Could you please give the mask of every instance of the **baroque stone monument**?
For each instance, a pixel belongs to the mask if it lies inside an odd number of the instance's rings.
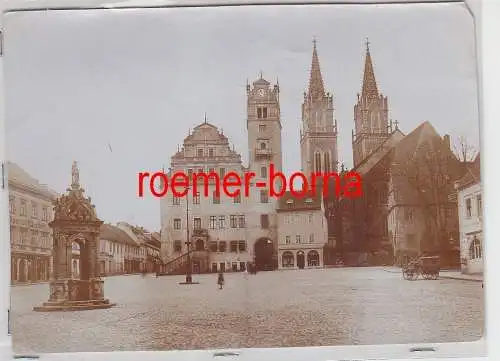
[[[35,311],[69,311],[111,308],[114,304],[104,297],[104,283],[99,274],[98,251],[100,227],[103,222],[98,218],[90,197],[84,197],[84,189],[80,187],[78,163],[73,161],[72,172],[72,182],[66,193],[60,196],[56,201],[54,209],[54,219],[49,225],[53,231],[53,274],[51,278],[49,300],[42,305],[34,308]],[[72,279],[72,242],[78,243],[80,247],[80,279]]]

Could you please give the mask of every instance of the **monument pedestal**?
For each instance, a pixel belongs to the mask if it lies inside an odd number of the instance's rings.
[[[104,309],[110,308],[117,305],[104,298],[104,281],[99,278],[95,278],[90,280],[76,280],[70,279],[54,280],[50,281],[50,296],[48,301],[41,306],[34,307],[34,311],[44,312],[55,311],[76,311],[81,310]]]

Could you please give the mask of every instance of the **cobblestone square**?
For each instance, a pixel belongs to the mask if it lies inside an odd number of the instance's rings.
[[[226,284],[223,290],[217,289],[215,274],[195,275],[198,285],[180,286],[183,276],[153,277],[128,276],[108,277],[105,282],[105,292],[112,302],[118,302],[117,307],[105,310],[41,313],[32,311],[33,307],[45,301],[48,295],[48,284],[12,287],[13,331],[14,349],[16,353],[146,350],[346,345],[369,344],[471,341],[480,338],[484,322],[484,298],[481,283],[448,279],[433,281],[404,281],[400,273],[388,272],[379,268],[342,268],[299,271],[263,272],[253,276],[240,273],[226,273]]]

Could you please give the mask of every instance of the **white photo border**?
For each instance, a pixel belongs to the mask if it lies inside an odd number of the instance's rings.
[[[500,168],[496,167],[495,149],[500,131],[500,108],[498,99],[500,95],[500,0],[465,0],[475,21],[478,52],[479,96],[482,175],[484,192],[485,222],[485,269],[486,329],[488,344],[484,338],[476,342],[436,344],[350,346],[222,350],[138,352],[94,352],[47,354],[38,355],[40,360],[55,361],[72,359],[82,361],[135,361],[139,359],[146,361],[171,361],[175,360],[194,361],[210,360],[269,361],[283,360],[290,361],[363,360],[388,359],[399,361],[414,359],[468,361],[500,360],[500,315],[497,307],[500,303],[500,283],[496,282],[495,275],[499,274],[500,262],[495,262],[493,257],[500,252],[500,247],[494,235],[500,235],[500,222],[494,217],[500,214],[500,191],[496,185],[496,180],[500,179]],[[3,30],[3,13],[11,11],[26,11],[43,8],[49,11],[53,9],[89,8],[104,9],[114,8],[217,5],[254,4],[279,4],[328,3],[332,4],[363,3],[414,3],[418,1],[372,1],[368,0],[348,1],[323,0],[303,1],[298,0],[276,1],[208,0],[204,1],[179,0],[102,0],[101,4],[88,0],[0,0],[0,29]],[[10,257],[8,197],[7,181],[5,171],[6,160],[5,153],[5,115],[3,59],[0,53],[0,158],[2,166],[0,196],[1,211],[0,218],[1,241],[0,258],[0,285],[2,292],[0,299],[0,361],[13,359],[11,335],[7,333],[9,329],[8,311],[10,307]],[[435,3],[435,0],[424,0],[419,2]]]

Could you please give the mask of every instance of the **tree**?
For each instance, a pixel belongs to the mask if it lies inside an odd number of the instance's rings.
[[[465,136],[459,136],[453,146],[453,150],[459,161],[463,163],[468,162],[472,162],[475,158],[477,154],[477,150],[474,146],[470,144]]]
[[[450,195],[454,193],[454,181],[459,178],[459,161],[444,143],[440,137],[435,137],[419,144],[417,148],[405,154],[398,163],[398,175],[402,176],[405,185],[407,196],[403,202],[417,205],[424,219],[426,229],[430,234],[429,241],[424,244],[424,250],[430,252],[449,250],[450,227],[448,215],[455,205],[449,199]]]

